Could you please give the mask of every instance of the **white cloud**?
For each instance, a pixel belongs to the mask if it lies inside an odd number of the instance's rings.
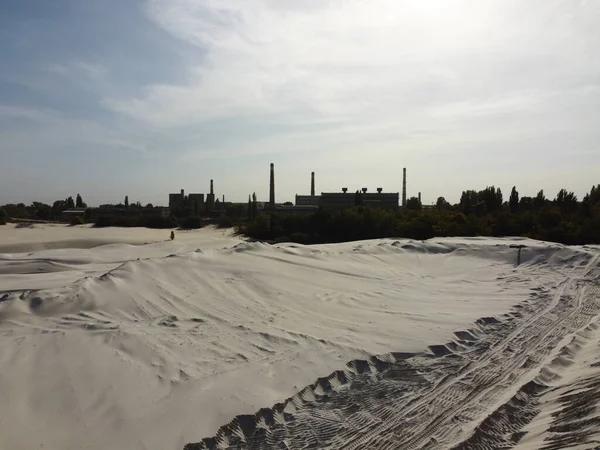
[[[485,2],[432,0],[399,2],[395,0],[354,0],[299,3],[259,0],[150,0],[148,13],[164,29],[202,50],[204,55],[199,63],[190,62],[188,83],[177,85],[150,85],[140,98],[104,100],[107,107],[129,117],[163,127],[192,124],[216,118],[279,115],[282,122],[289,116],[352,123],[371,121],[431,121],[430,111],[441,117],[455,110],[460,115],[488,115],[497,110],[507,112],[540,107],[539,94],[559,89],[566,83],[578,84],[585,78],[599,74],[600,64],[590,60],[598,49],[581,30],[591,23],[589,16],[598,11],[598,4],[551,1],[522,2],[517,0]]]
[[[230,167],[245,156],[272,158],[280,171],[286,163],[306,173],[317,165],[324,187],[338,186],[351,176],[363,177],[360,182],[395,186],[400,168],[408,165],[413,181],[418,175],[422,190],[451,197],[481,179],[488,183],[530,183],[522,189],[538,190],[540,177],[525,175],[545,169],[548,189],[557,191],[556,171],[567,166],[572,173],[600,164],[600,158],[592,144],[600,140],[597,118],[600,113],[600,30],[597,26],[600,2],[559,0],[147,0],[145,10],[153,23],[181,41],[181,48],[172,48],[183,60],[184,74],[179,65],[161,79],[175,79],[179,82],[135,86],[116,80],[110,62],[89,58],[46,67],[66,84],[77,83],[103,105],[101,124],[90,120],[60,120],[60,127],[43,126],[36,132],[13,130],[2,136],[15,145],[42,146],[49,141],[54,148],[74,142],[91,142],[160,156],[177,175],[154,169],[174,184],[197,160],[199,169],[213,172],[227,158],[233,158],[227,169],[232,183],[246,183],[263,172]],[[277,191],[291,196],[306,178],[287,173]],[[46,120],[47,111],[10,109],[0,113],[38,121]],[[151,64],[167,74],[159,58]],[[232,191],[246,192],[246,186],[231,186]],[[591,185],[589,176],[580,185]]]

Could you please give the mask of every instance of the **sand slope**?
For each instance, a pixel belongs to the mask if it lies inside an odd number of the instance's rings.
[[[583,296],[581,289],[593,279],[596,248],[572,248],[529,241],[522,267],[514,269],[515,251],[507,247],[515,240],[467,239],[436,239],[426,243],[390,240],[311,246],[252,244],[211,229],[177,235],[176,240],[139,245],[119,243],[89,248],[53,248],[30,253],[24,237],[20,253],[0,253],[0,409],[0,439],[3,447],[15,449],[120,448],[158,449],[175,448],[215,435],[222,448],[235,447],[248,436],[248,445],[266,449],[284,437],[290,442],[308,436],[331,448],[402,448],[446,448],[466,441],[489,414],[515,396],[525,380],[538,374],[541,366],[551,367],[560,342],[578,334],[593,343],[595,310],[582,315],[592,291]],[[268,408],[289,398],[278,422],[254,414],[261,408]],[[546,434],[548,419],[529,420],[532,441]],[[47,227],[44,234],[46,242],[60,242],[65,232],[60,227]],[[242,432],[235,419],[232,426],[219,429],[241,413],[253,418]],[[398,443],[397,426],[407,446],[388,447],[390,436]],[[257,422],[262,430],[271,429],[271,442],[256,434]],[[449,412],[465,417],[460,427],[454,426]],[[540,359],[520,370],[529,352]],[[473,325],[478,318],[495,316],[500,321],[490,320]],[[338,400],[322,402],[325,391]],[[469,385],[482,387],[480,391],[470,394]],[[105,230],[107,240],[119,229]],[[554,396],[539,401],[559,403]],[[314,381],[334,372],[328,381]],[[467,334],[453,334],[460,330],[472,330]],[[285,421],[293,414],[293,427]],[[573,380],[581,373],[573,368]],[[452,372],[462,376],[446,378]]]
[[[229,448],[426,449],[490,449],[509,448],[536,449],[597,449],[600,443],[600,355],[600,258],[596,255],[572,251],[539,249],[544,256],[544,262],[537,256],[529,259],[529,264],[522,268],[535,275],[538,284],[527,299],[499,317],[483,317],[468,329],[456,332],[454,339],[443,345],[430,346],[427,351],[414,353],[389,353],[350,362],[346,367],[318,380],[284,402],[250,415],[239,415],[211,438],[206,438],[197,444],[188,444],[184,449]]]

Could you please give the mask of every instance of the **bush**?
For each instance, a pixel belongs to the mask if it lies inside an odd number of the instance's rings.
[[[4,208],[0,208],[0,222],[4,222],[8,219],[8,215],[5,209]]]
[[[180,226],[183,229],[198,229],[203,227],[202,221],[200,217],[186,217],[181,221]]]
[[[72,218],[70,224],[72,226],[81,225],[85,224],[85,221],[80,216],[76,216]]]
[[[225,217],[218,218],[216,224],[217,228],[231,228],[234,226],[235,222],[233,218],[228,216],[223,216]]]

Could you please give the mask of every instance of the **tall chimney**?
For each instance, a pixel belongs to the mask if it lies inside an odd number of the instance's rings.
[[[420,205],[421,203],[421,192],[418,193],[418,199]]]
[[[406,168],[403,168],[403,181],[402,200],[402,207],[406,207],[406,194],[407,196],[406,189]]]
[[[223,193],[223,203],[225,203],[225,196]]]
[[[184,189],[181,189],[181,197],[184,197]]]
[[[211,178],[210,183],[210,194],[212,195],[214,194],[213,181]]]
[[[312,172],[311,175],[311,196],[315,196],[315,172]]]
[[[270,165],[270,191],[269,202],[271,207],[275,207],[275,188],[274,169],[274,165],[272,162]]]

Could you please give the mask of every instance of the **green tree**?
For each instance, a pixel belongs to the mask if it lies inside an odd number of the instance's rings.
[[[257,198],[255,191],[252,195],[252,217],[253,219],[257,217],[258,213],[258,209]]]
[[[463,212],[466,216],[474,212],[478,201],[478,193],[473,190],[468,190],[462,192],[459,204],[459,208],[461,212]]]
[[[509,201],[509,208],[511,212],[511,213],[516,214],[518,210],[519,206],[519,194],[517,190],[516,191],[516,186],[513,186],[510,196]]]
[[[8,218],[8,214],[4,208],[0,208],[0,222],[5,222]]]
[[[52,214],[52,210],[51,206],[40,202],[33,202],[31,208],[33,211],[33,215],[38,218],[42,220],[46,220],[50,219]]]
[[[76,197],[76,207],[85,207],[81,195],[78,193]]]
[[[408,199],[407,200],[406,204],[406,208],[412,210],[420,210],[422,207],[421,203],[418,198],[413,196]]]
[[[533,206],[534,210],[538,211],[543,207],[546,205],[547,200],[546,198],[543,190],[540,190],[534,198],[533,201]]]
[[[75,203],[72,197],[70,196],[66,199],[67,209],[70,209],[75,208]]]
[[[486,212],[494,212],[498,211],[502,208],[503,200],[503,196],[500,188],[496,188],[493,186],[488,186],[482,191],[478,192],[478,200],[485,202]]]
[[[249,195],[247,209],[248,207],[247,215],[249,219],[252,219],[253,217],[253,210],[252,206],[251,195]]]
[[[129,200],[127,195],[126,194],[124,201],[125,208],[129,208]]]
[[[450,203],[443,197],[441,196],[440,198],[439,196],[436,202],[436,206],[438,210],[445,210],[449,208],[450,207]]]
[[[566,214],[570,214],[576,211],[577,207],[577,197],[573,192],[569,192],[565,189],[561,189],[557,195],[555,202],[559,207],[561,211]]]

